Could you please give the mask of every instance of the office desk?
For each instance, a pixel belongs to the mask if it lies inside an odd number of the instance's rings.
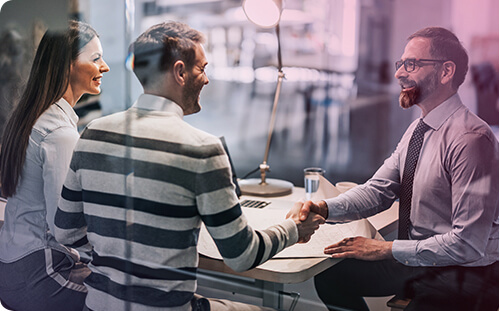
[[[277,309],[283,308],[283,299],[282,294],[295,295],[283,292],[284,284],[300,283],[306,281],[311,278],[339,262],[341,260],[324,257],[322,258],[274,258],[255,268],[244,272],[236,272],[224,264],[222,260],[200,255],[198,281],[199,285],[243,294],[261,298],[263,299],[263,305]],[[369,220],[377,230],[387,230],[394,226],[396,222],[398,213],[398,205],[396,202],[390,209],[371,218]],[[292,204],[304,197],[304,188],[294,188],[292,194],[283,197],[271,198],[263,198],[247,196],[242,196],[242,199],[251,199],[276,202],[280,202],[280,206],[291,208]],[[287,201],[290,204],[282,204]],[[252,219],[248,219],[251,225]]]
[[[253,269],[239,273],[234,271],[224,264],[223,260],[215,259],[200,255],[198,283],[200,285],[262,298],[264,306],[268,306],[277,309],[282,309],[283,294],[288,294],[294,297],[293,293],[283,293],[284,284],[291,284],[304,282],[332,266],[341,260],[329,258],[274,258]],[[368,219],[379,232],[390,230],[397,225],[398,209],[397,201],[390,209]],[[241,199],[248,199],[289,202],[281,206],[290,208],[294,203],[304,197],[304,188],[294,188],[292,194],[283,197],[273,198],[264,198],[244,196]],[[4,216],[5,201],[0,200],[0,227],[3,222]]]

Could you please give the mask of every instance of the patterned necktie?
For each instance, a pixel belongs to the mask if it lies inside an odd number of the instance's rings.
[[[413,191],[413,183],[415,171],[419,156],[423,141],[424,133],[430,128],[421,118],[415,129],[409,142],[401,184],[400,196],[399,217],[398,239],[407,240],[409,235],[411,203]]]

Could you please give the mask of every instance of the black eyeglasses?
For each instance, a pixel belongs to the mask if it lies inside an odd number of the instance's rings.
[[[404,69],[408,72],[414,72],[417,67],[421,67],[427,65],[432,65],[430,64],[425,64],[422,62],[437,62],[442,63],[446,62],[446,60],[442,60],[424,59],[417,59],[411,58],[409,59],[396,61],[395,63],[396,71],[402,66],[404,65]]]

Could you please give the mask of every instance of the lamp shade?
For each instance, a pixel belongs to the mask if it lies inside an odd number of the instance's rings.
[[[271,28],[276,26],[279,22],[281,17],[281,13],[283,9],[283,0],[243,0],[243,9],[248,19],[255,24],[260,27],[265,28]]]

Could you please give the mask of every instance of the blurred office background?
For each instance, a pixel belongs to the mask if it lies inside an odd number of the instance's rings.
[[[362,182],[371,176],[393,149],[409,123],[420,114],[418,107],[405,111],[398,106],[399,87],[394,76],[394,61],[400,58],[409,35],[425,26],[443,26],[455,32],[468,50],[471,64],[467,79],[459,92],[465,104],[498,131],[498,0],[286,0],[281,22],[281,40],[284,78],[269,158],[271,170],[267,177],[289,180],[299,187],[303,185],[303,167],[318,166],[325,169],[327,178],[334,182],[345,180]],[[101,96],[83,97],[77,107],[82,127],[93,118],[126,109],[131,106],[142,89],[125,65],[128,44],[151,25],[167,20],[182,21],[203,32],[207,38],[206,49],[209,65],[207,71],[211,82],[201,94],[202,111],[196,115],[185,117],[186,121],[213,134],[225,137],[238,175],[242,177],[262,163],[277,78],[277,41],[274,29],[260,29],[247,20],[241,7],[241,0],[13,0],[5,2],[0,13],[0,128],[2,128],[15,99],[22,87],[34,50],[46,27],[62,27],[69,17],[89,22],[99,33],[110,72],[104,75]]]
[[[400,58],[409,35],[425,26],[443,26],[455,32],[469,52],[470,60],[469,73],[459,92],[464,103],[486,121],[498,134],[498,65],[499,1],[494,0],[286,0],[281,22],[281,45],[285,79],[282,86],[274,133],[268,161],[272,171],[266,176],[290,181],[297,186],[303,186],[303,167],[319,166],[325,169],[327,178],[333,183],[344,180],[362,183],[371,176],[393,150],[409,123],[419,116],[420,110],[415,107],[406,112],[398,106],[399,87],[394,76],[394,62]],[[112,70],[104,75],[101,96],[83,97],[76,107],[82,129],[91,119],[129,108],[141,91],[140,85],[125,65],[129,43],[150,26],[166,20],[182,21],[203,32],[207,36],[206,51],[209,63],[207,70],[210,82],[201,93],[202,112],[185,117],[186,121],[215,135],[225,137],[238,175],[242,177],[256,168],[263,160],[277,77],[277,41],[274,29],[261,29],[249,22],[242,11],[241,0],[13,0],[4,2],[0,13],[0,134],[26,78],[34,50],[47,27],[64,27],[69,17],[89,22],[99,32],[104,51],[104,58]],[[304,295],[297,309],[323,310],[310,283],[291,285],[285,289],[300,291]],[[384,299],[370,301],[371,310],[386,310]],[[245,301],[246,297],[231,297]],[[257,172],[249,177],[259,177]]]

